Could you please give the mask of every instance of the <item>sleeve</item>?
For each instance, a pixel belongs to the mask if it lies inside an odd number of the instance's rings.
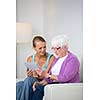
[[[64,69],[63,69],[61,73],[60,71],[60,74],[56,77],[58,77],[58,81],[61,82],[67,82],[73,78],[74,78],[77,73],[78,71],[79,73],[79,68],[80,64],[77,58],[71,58],[68,62],[63,65]]]
[[[44,78],[45,81],[46,79],[47,83],[52,83],[53,81],[52,80],[48,78]]]
[[[49,78],[44,78],[44,81],[45,79],[48,83],[52,83],[54,81]],[[51,72],[48,73],[51,75]]]

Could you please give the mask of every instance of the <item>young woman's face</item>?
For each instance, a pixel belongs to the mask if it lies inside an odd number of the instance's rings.
[[[35,46],[36,45],[34,49],[35,49],[36,53],[38,53],[40,55],[44,55],[46,52],[46,42],[38,41],[39,42],[35,42]]]

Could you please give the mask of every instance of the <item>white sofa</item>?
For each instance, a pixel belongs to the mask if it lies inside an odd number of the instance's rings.
[[[82,100],[83,98],[83,83],[70,83],[68,84],[52,84],[45,86],[44,93],[44,95],[43,100]]]
[[[44,91],[44,95],[43,100],[83,100],[83,83],[66,83],[62,84],[50,84],[45,86]],[[18,82],[19,81],[25,80],[23,79],[17,79],[16,81]]]

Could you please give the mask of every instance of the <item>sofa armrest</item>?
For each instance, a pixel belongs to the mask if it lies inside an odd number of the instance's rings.
[[[16,82],[16,83],[22,81],[24,81],[25,78],[19,79],[17,77]]]
[[[64,84],[50,84],[45,86],[44,91],[44,95],[43,100],[82,100],[83,98],[83,83],[67,83],[69,84],[66,83]]]

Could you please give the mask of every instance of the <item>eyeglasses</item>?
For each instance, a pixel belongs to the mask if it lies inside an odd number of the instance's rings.
[[[54,50],[58,50],[62,47],[53,47],[50,49]]]

